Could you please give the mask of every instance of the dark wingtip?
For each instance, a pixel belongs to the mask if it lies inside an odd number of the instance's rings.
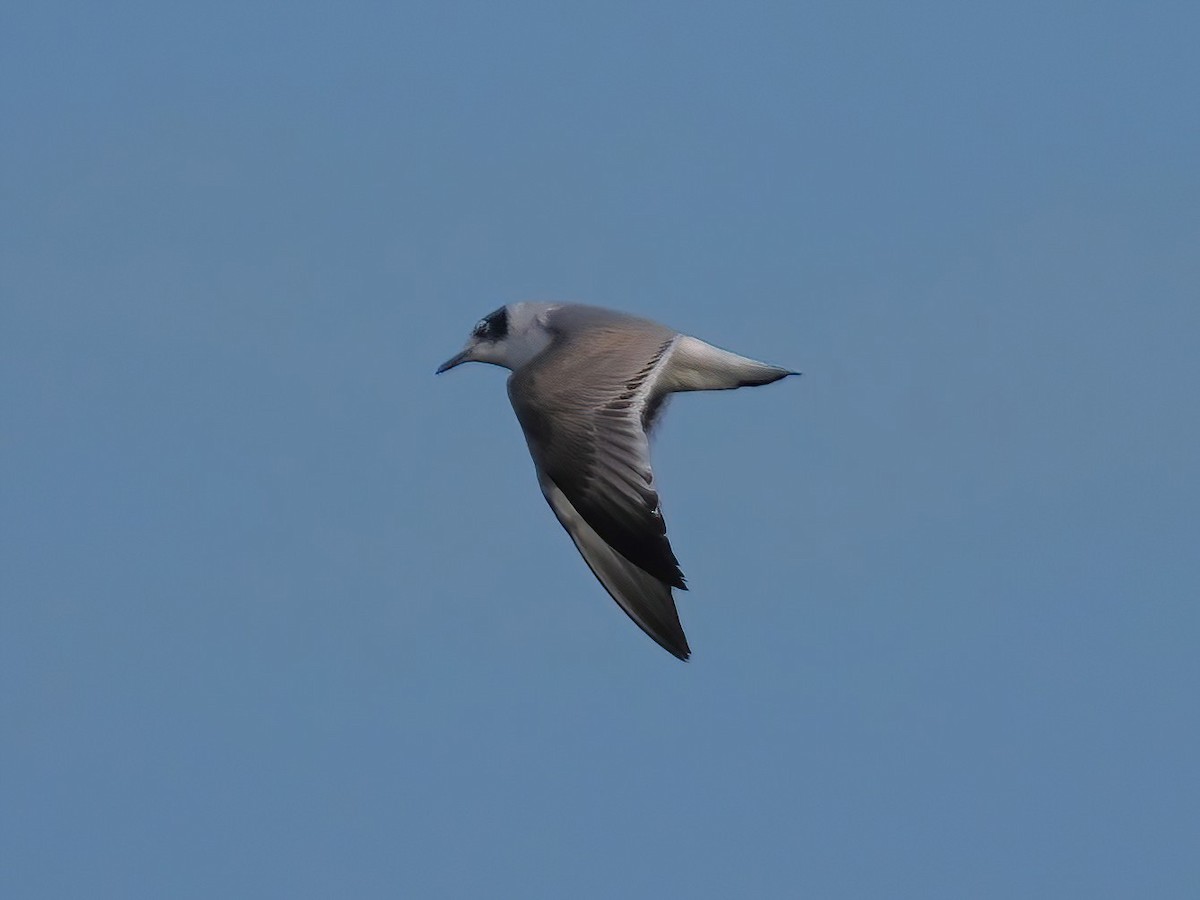
[[[683,662],[688,662],[691,655],[691,651],[685,637],[681,634],[678,642],[670,645],[660,641],[660,645],[676,658]]]
[[[651,622],[640,621],[631,614],[629,610],[622,607],[622,611],[626,613],[641,629],[645,635],[673,656],[682,661],[689,661],[691,651],[686,636],[678,619],[673,603],[671,606],[672,620],[659,620]]]
[[[688,661],[691,651],[676,608],[672,600],[669,605],[668,614],[651,621],[640,621],[623,608],[626,613],[643,631],[650,638],[662,648],[681,661]]]

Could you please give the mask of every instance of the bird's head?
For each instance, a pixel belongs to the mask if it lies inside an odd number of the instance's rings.
[[[547,313],[555,308],[553,304],[530,303],[515,303],[499,308],[482,319],[475,325],[463,350],[437,368],[437,375],[466,362],[484,362],[515,370],[519,368],[543,350],[550,342],[552,335],[547,324]]]

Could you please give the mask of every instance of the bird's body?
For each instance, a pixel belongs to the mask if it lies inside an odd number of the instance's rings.
[[[595,307],[569,304],[518,303],[496,310],[477,325],[466,348],[438,369],[439,373],[467,361],[489,362],[512,370],[507,391],[526,438],[544,496],[594,574],[631,619],[666,650],[683,660],[691,654],[672,597],[672,588],[686,589],[682,572],[669,543],[650,464],[649,433],[667,397],[673,392],[726,389],[770,383],[796,373],[727,352],[645,319]]]

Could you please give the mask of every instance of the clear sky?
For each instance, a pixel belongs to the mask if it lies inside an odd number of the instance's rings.
[[[1193,898],[1200,880],[1200,70],[1195,3],[611,3],[14,4],[0,12],[0,889],[4,898],[633,897]],[[722,346],[806,373],[767,388],[676,398],[654,448],[666,519],[692,590],[679,599],[694,658],[682,665],[637,631],[593,579],[543,501],[498,369],[476,365],[433,376],[482,314],[516,299],[579,300],[644,314]]]

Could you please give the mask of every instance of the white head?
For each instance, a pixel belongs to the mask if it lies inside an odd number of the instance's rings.
[[[555,304],[523,302],[504,306],[488,315],[476,324],[463,350],[436,369],[439,374],[463,363],[473,361],[493,364],[515,371],[539,353],[550,343],[552,336],[547,324],[547,314],[556,308]]]

